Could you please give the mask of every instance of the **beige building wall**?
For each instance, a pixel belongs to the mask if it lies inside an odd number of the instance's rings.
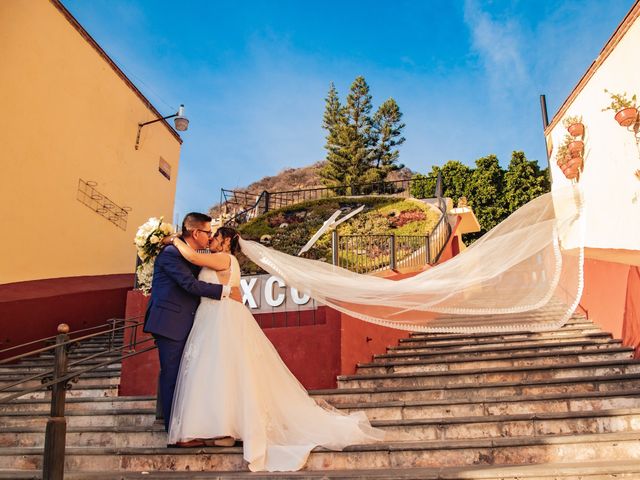
[[[583,188],[586,212],[586,243],[588,256],[634,264],[640,261],[640,188],[640,180],[635,173],[640,167],[640,136],[619,125],[614,119],[615,111],[601,111],[612,101],[604,89],[618,93],[626,92],[630,98],[634,93],[640,98],[640,3],[636,3],[603,50],[556,115],[546,132],[548,146],[553,148],[550,159],[554,190],[569,185],[570,181],[565,178],[556,163],[555,153],[567,132],[561,121],[568,116],[581,115],[586,129],[585,134],[584,170],[579,183]],[[626,250],[627,254],[619,255],[615,252],[604,253],[602,249]]]
[[[58,2],[46,0],[1,0],[0,5],[0,57],[2,64],[0,78],[0,103],[4,111],[0,118],[0,224],[4,233],[5,246],[0,251],[0,284],[39,279],[93,275],[132,273],[136,264],[133,240],[137,227],[151,216],[163,216],[170,222],[172,218],[180,151],[180,138],[163,122],[143,127],[139,151],[134,148],[138,123],[159,118],[157,112],[87,36]],[[125,231],[77,200],[79,179],[98,183],[95,189],[118,205],[130,208]],[[160,157],[171,165],[170,181],[159,172]]]

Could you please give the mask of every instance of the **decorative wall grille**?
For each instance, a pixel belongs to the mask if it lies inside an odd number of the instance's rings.
[[[125,206],[121,207],[100,192],[96,190],[97,182],[91,181],[85,181],[79,178],[77,200],[105,218],[119,228],[126,231],[127,225],[128,213],[132,208]]]

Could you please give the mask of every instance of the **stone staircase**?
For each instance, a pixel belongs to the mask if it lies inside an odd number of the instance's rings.
[[[248,474],[240,447],[222,448],[168,449],[162,425],[154,421],[155,399],[151,397],[118,397],[119,364],[84,375],[68,393],[67,408],[68,419],[66,475],[65,479],[158,478],[309,478],[579,480],[640,479],[640,362],[632,359],[633,352],[581,316],[575,316],[558,332],[487,334],[414,334],[357,369],[357,374],[338,378],[338,389],[311,392],[346,412],[364,410],[376,427],[411,435],[412,441],[348,447],[342,453],[315,448],[304,471],[290,473]],[[47,393],[38,392],[0,406],[0,478],[40,478],[45,425],[49,407]],[[0,367],[0,385],[51,366],[52,356],[43,356],[14,365]],[[72,359],[101,351],[108,340],[97,337],[73,350]]]

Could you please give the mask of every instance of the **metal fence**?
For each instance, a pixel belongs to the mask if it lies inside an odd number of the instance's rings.
[[[357,273],[367,273],[389,269],[416,267],[430,263],[430,236],[362,235],[339,235],[334,230],[334,245],[338,245],[334,252],[334,264]]]
[[[237,226],[269,211],[304,202],[342,196],[360,196],[393,195],[403,197],[411,197],[411,188],[415,180],[410,178],[405,180],[387,181],[362,184],[343,185],[330,187],[321,187],[284,191],[269,192],[265,191],[259,194],[250,192],[233,190],[221,189],[221,202],[223,215],[229,215],[224,224],[231,226]],[[423,177],[419,182],[425,182]]]

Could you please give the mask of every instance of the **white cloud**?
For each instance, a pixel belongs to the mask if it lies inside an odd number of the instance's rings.
[[[505,20],[500,20],[481,8],[477,0],[466,0],[464,7],[464,19],[470,31],[473,49],[477,53],[484,68],[485,74],[489,80],[493,95],[500,96],[521,92],[528,84],[528,67],[523,55],[524,45],[523,27],[512,17]]]

